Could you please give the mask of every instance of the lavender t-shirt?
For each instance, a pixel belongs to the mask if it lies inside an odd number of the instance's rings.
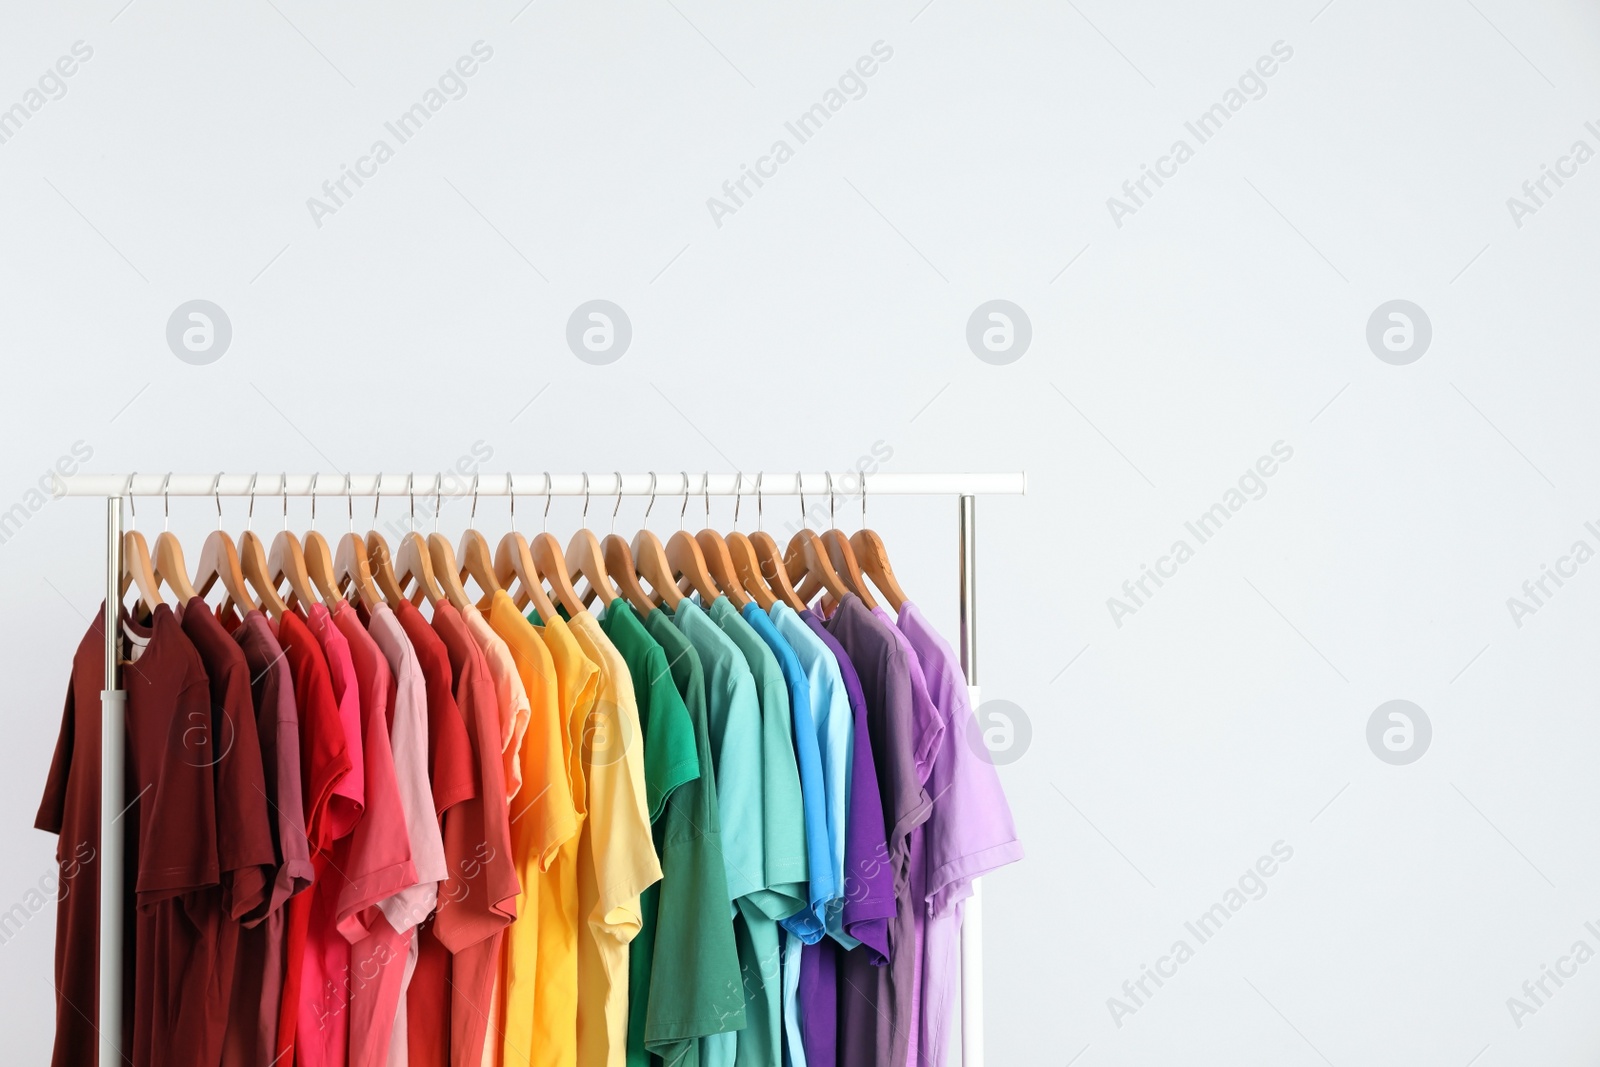
[[[889,965],[876,968],[863,952],[844,953],[839,969],[840,990],[838,1043],[841,1067],[905,1065],[911,1044],[909,1028],[915,1015],[916,974],[919,968],[915,936],[915,909],[911,897],[910,862],[912,833],[926,821],[933,807],[922,785],[917,747],[938,724],[918,721],[914,710],[911,665],[896,630],[872,614],[854,594],[845,596],[826,626],[846,652],[859,677],[865,702],[876,772],[887,831],[888,866],[893,875],[897,908],[889,929]]]
[[[950,1024],[959,976],[960,903],[972,893],[972,881],[983,874],[1021,859],[1023,852],[999,778],[979,739],[964,676],[951,649],[909,600],[899,609],[898,626],[917,656],[932,700],[946,723],[926,787],[935,799],[933,812],[923,830],[923,880],[921,988],[920,992],[919,1063],[942,1067],[946,1063]]]

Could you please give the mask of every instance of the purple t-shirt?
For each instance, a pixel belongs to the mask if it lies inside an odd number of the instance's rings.
[[[909,1028],[915,1016],[916,975],[919,969],[910,878],[911,834],[927,820],[933,806],[921,782],[917,746],[937,724],[919,722],[915,711],[911,665],[896,630],[879,619],[854,595],[846,595],[826,625],[848,656],[860,680],[887,835],[888,866],[893,876],[897,908],[889,929],[889,965],[876,967],[864,952],[846,952],[839,962],[839,1011],[838,1044],[841,1067],[905,1065],[911,1044]]]
[[[894,889],[865,702],[860,680],[844,649],[814,612],[805,609],[799,615],[836,659],[851,709],[854,727],[846,833],[843,923],[845,934],[855,945],[853,951],[880,966],[888,960],[888,926],[896,911]],[[799,993],[802,1041],[809,1067],[837,1067],[838,959],[847,950],[831,937],[803,948]]]
[[[998,775],[981,744],[965,678],[950,647],[909,600],[899,609],[898,626],[918,659],[929,695],[946,723],[925,786],[935,799],[932,815],[921,830],[920,899],[926,903],[918,909],[922,948],[918,1045],[920,1062],[940,1067],[946,1063],[950,1024],[959,980],[960,903],[971,894],[972,881],[983,874],[1020,859],[1023,852]]]

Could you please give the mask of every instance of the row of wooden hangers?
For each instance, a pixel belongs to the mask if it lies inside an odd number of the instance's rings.
[[[854,593],[870,608],[878,606],[877,591],[897,613],[907,598],[894,575],[882,538],[866,526],[865,479],[862,490],[862,528],[849,537],[832,525],[833,485],[829,474],[830,528],[819,534],[803,526],[780,554],[776,540],[760,526],[762,474],[757,476],[758,529],[748,535],[737,530],[744,475],[739,475],[733,531],[724,535],[710,528],[709,476],[702,481],[707,526],[694,535],[681,528],[691,493],[686,471],[679,529],[664,543],[644,525],[630,542],[612,531],[602,540],[588,529],[589,479],[585,472],[583,523],[564,550],[547,530],[527,539],[515,528],[516,493],[511,491],[511,529],[492,552],[484,535],[475,529],[478,477],[474,476],[470,524],[455,547],[438,531],[424,535],[415,529],[415,493],[408,477],[412,525],[392,556],[385,536],[373,528],[364,539],[355,532],[348,474],[344,485],[351,528],[333,549],[316,527],[316,495],[313,483],[310,530],[302,540],[287,528],[287,492],[283,493],[284,527],[267,547],[252,528],[257,475],[251,475],[247,529],[237,542],[223,530],[218,474],[212,486],[219,526],[204,541],[192,582],[178,538],[166,528],[168,475],[162,486],[165,526],[152,551],[136,528],[124,533],[121,591],[135,587],[146,612],[161,604],[164,584],[181,603],[206,594],[220,581],[228,605],[241,612],[257,607],[276,620],[295,607],[357,600],[366,605],[449,601],[456,609],[485,608],[495,593],[504,589],[522,610],[531,604],[542,619],[555,616],[558,604],[571,617],[598,598],[605,604],[620,596],[644,614],[661,605],[675,610],[686,594],[697,593],[706,604],[725,594],[739,610],[752,601],[765,611],[780,601],[799,612],[822,593],[825,608]],[[656,499],[656,475],[652,472],[646,524]],[[548,520],[550,480],[547,473],[544,493]],[[435,527],[442,494],[436,481]],[[466,591],[469,581],[479,591],[475,602]],[[613,526],[622,496],[620,474]],[[573,583],[581,579],[587,584],[581,595]],[[381,496],[374,501],[374,525]]]

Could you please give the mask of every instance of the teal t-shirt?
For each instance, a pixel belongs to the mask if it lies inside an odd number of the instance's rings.
[[[702,1067],[782,1067],[776,1050],[781,1022],[778,1002],[767,998],[762,979],[765,966],[777,973],[776,961],[764,962],[764,952],[769,939],[776,951],[777,923],[749,901],[752,895],[765,893],[765,882],[761,710],[754,679],[742,652],[696,604],[685,599],[674,612],[660,611],[688,641],[701,661],[705,676],[708,733],[722,832],[723,861],[739,966],[745,1025],[742,1031],[718,1033],[702,1038],[699,1049]]]

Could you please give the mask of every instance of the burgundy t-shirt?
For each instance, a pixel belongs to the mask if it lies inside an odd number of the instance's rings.
[[[894,881],[897,909],[889,928],[889,965],[876,967],[868,954],[859,949],[844,954],[839,962],[838,1048],[841,1067],[905,1064],[909,1051],[910,1031],[915,1015],[916,977],[919,965],[915,936],[916,905],[912,899],[909,871],[912,832],[928,819],[932,806],[919,774],[910,665],[897,633],[872,614],[856,596],[848,593],[826,625],[847,654],[859,678],[868,715],[868,725],[887,834],[888,863]]]
[[[125,920],[124,1017],[121,1049],[134,1067],[201,1064],[210,1032],[203,997],[184,997],[181,990],[209,987],[221,922],[211,763],[209,686],[200,659],[169,607],[160,605],[146,628],[124,617],[122,686],[126,694],[126,808],[120,818],[126,850],[125,888],[133,911]],[[52,1063],[57,1067],[81,1067],[96,1064],[98,898],[99,894],[100,694],[104,686],[103,609],[77,649],[56,751],[35,826],[59,835],[57,853],[60,875],[56,952],[57,1023]]]
[[[242,919],[256,923],[263,917],[275,864],[263,768],[250,683],[250,670],[242,651],[202,599],[195,598],[182,607],[181,625],[200,657],[209,682],[210,720],[200,731],[191,726],[185,736],[191,740],[208,726],[211,745],[207,754],[213,779],[218,858],[221,879],[219,903],[225,920],[220,927],[211,984],[204,990],[185,988],[185,996],[204,996],[206,1028],[203,1062],[209,1066],[218,1062],[229,1012]]]

